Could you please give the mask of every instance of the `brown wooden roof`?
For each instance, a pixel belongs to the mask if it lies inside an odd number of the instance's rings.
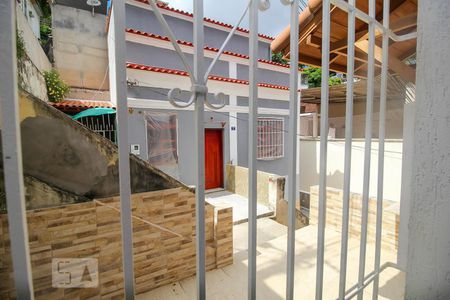
[[[389,75],[387,83],[387,101],[398,101],[402,102],[409,101],[414,101],[413,96],[405,93],[407,83],[397,75]],[[302,104],[321,104],[321,90],[320,86],[315,88],[310,88],[301,90],[301,98]],[[329,91],[329,103],[342,103],[346,102],[347,85],[345,83],[340,85],[330,86]],[[365,102],[367,95],[367,79],[362,79],[354,83],[353,90],[353,100],[356,102]],[[374,100],[379,102],[381,80],[380,75],[374,78]]]
[[[322,20],[322,0],[309,0],[308,5],[299,16],[299,62],[306,65],[321,66]],[[347,51],[347,13],[336,7],[331,6],[330,62],[330,70],[342,73],[346,73]],[[390,29],[400,35],[416,31],[417,19],[417,0],[390,0]],[[416,39],[402,42],[391,42],[389,49],[389,68],[391,73],[396,73],[408,82],[415,82],[415,66],[404,63],[405,59],[415,55],[416,49]],[[359,77],[366,77],[367,69],[368,28],[367,24],[357,19],[355,23],[356,32],[355,37],[355,75]],[[288,27],[276,37],[271,46],[273,52],[282,52],[285,58],[289,57],[290,28]],[[375,73],[379,74],[381,67],[381,34],[377,32],[375,55]],[[376,19],[382,23],[382,10],[383,0],[376,0]],[[368,14],[368,0],[356,0],[356,7]]]

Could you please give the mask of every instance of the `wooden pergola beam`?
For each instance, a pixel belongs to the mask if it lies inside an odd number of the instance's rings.
[[[339,57],[339,54],[335,53],[331,53],[330,56],[330,58],[329,63],[331,64],[335,62]]]
[[[389,50],[389,63],[388,65],[391,70],[396,73],[405,80],[409,82],[415,83],[415,69],[405,64],[398,58],[394,54],[392,50]],[[368,53],[369,42],[366,40],[355,42],[355,46],[363,52]],[[378,46],[375,45],[374,52],[374,56],[377,61],[382,62],[382,49]]]
[[[310,21],[306,24],[304,28],[301,28],[301,31],[299,37],[298,43],[299,45],[320,26],[322,22],[322,10],[320,9],[312,16],[311,21]],[[284,57],[288,57],[290,54],[290,48],[288,44],[282,51],[284,54],[285,52]],[[330,10],[330,14],[338,7],[332,6]],[[299,52],[301,48],[302,47],[299,47]]]
[[[414,12],[414,13],[407,15],[397,19],[390,24],[390,29],[395,32],[414,27],[417,25],[417,12]]]
[[[395,32],[413,27],[417,25],[417,13],[414,13],[407,16],[398,19],[392,23],[390,27],[393,32]],[[330,47],[330,52],[337,52],[347,48],[348,47],[347,42],[347,37],[340,40],[331,44]],[[355,33],[355,42],[369,38],[368,37],[368,32],[367,28],[362,30]],[[376,37],[381,36],[382,32],[376,30]]]
[[[362,53],[357,51],[355,51],[354,56],[355,61],[359,61],[365,63],[367,63],[367,55],[366,53]],[[345,57],[347,57],[347,53],[342,51],[341,51],[336,52],[336,53]],[[376,61],[375,64],[377,67],[381,67],[381,63],[380,63]]]
[[[413,46],[406,50],[400,55],[397,57],[402,61],[410,57],[416,53],[417,52],[416,45]]]
[[[303,64],[309,65],[317,67],[321,67],[321,60],[309,56],[303,55],[305,54],[300,54],[299,57],[299,62]],[[330,63],[330,70],[341,73],[345,73],[346,71],[346,66],[334,63]]]
[[[347,48],[348,47],[347,42],[347,37],[331,44],[330,47],[330,52],[336,52]],[[362,39],[367,34],[367,30],[363,30],[358,32],[355,34],[355,41],[358,41]]]
[[[306,44],[312,47],[319,48],[317,49],[321,48],[322,39],[311,34],[307,36],[306,40]]]
[[[398,19],[391,23],[390,27],[392,31],[396,32],[416,25],[417,21],[417,13],[414,13],[407,16]],[[342,50],[347,48],[347,37],[331,44],[330,47],[330,52],[334,52]],[[368,26],[369,25],[365,24],[362,29],[355,33],[355,41],[363,40],[368,38]],[[392,13],[401,6],[405,2],[402,0],[391,1],[390,13]],[[382,12],[376,16],[377,21],[382,21]],[[376,30],[376,37],[381,36],[382,32]]]

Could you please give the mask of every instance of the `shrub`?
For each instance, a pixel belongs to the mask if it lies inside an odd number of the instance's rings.
[[[70,89],[68,85],[61,80],[59,73],[55,70],[50,70],[52,71],[44,71],[44,77],[46,82],[47,90],[48,97],[50,102],[61,102]]]
[[[45,45],[49,39],[52,32],[52,30],[51,26],[48,25],[43,22],[41,22],[40,27],[40,31],[41,41],[40,39],[41,45]]]
[[[40,22],[40,41],[42,46],[46,45],[51,36],[52,30],[52,20],[51,7],[49,3],[49,2],[53,2],[55,1],[41,0],[37,0],[38,4],[42,11],[42,16]]]

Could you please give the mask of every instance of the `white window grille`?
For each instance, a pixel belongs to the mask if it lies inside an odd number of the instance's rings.
[[[116,117],[115,114],[106,114],[108,115],[92,116],[83,117],[77,120],[91,130],[115,143],[116,143],[116,126],[115,121]]]
[[[267,160],[280,158],[284,156],[284,118],[258,118],[257,129],[258,140],[257,147],[257,159]]]

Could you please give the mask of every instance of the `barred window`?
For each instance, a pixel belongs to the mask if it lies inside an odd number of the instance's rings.
[[[284,118],[258,118],[257,131],[258,138],[257,149],[257,159],[274,159],[279,158],[284,156]]]

